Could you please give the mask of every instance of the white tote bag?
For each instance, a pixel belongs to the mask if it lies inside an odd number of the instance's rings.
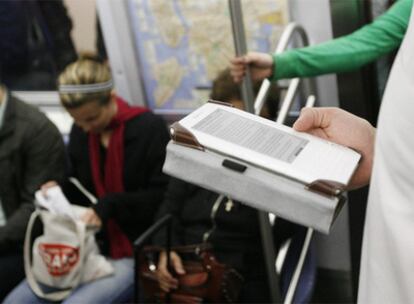
[[[85,207],[70,205],[73,216],[69,216],[66,214],[59,214],[50,210],[40,209],[38,206],[30,218],[25,237],[24,252],[25,270],[27,281],[35,294],[39,297],[53,301],[60,301],[67,297],[80,284],[89,282],[108,275],[112,274],[114,270],[110,262],[103,256],[99,253],[99,249],[95,240],[96,227],[87,226],[84,222],[79,219],[79,215],[85,211]],[[30,253],[33,225],[38,216],[43,223],[44,231],[42,235],[36,238],[32,247],[32,259]],[[39,284],[40,283],[58,290],[53,292],[44,292]]]

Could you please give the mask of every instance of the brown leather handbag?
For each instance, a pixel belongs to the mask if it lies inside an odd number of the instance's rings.
[[[242,276],[234,269],[224,264],[218,262],[211,251],[211,245],[205,243],[195,245],[172,247],[171,250],[176,252],[182,259],[186,273],[182,275],[175,274],[179,282],[179,288],[167,294],[159,288],[156,273],[159,253],[164,249],[160,247],[148,246],[143,249],[139,257],[140,267],[140,271],[139,276],[145,302],[156,303],[201,303],[205,302],[216,303],[233,303],[237,301],[243,282]]]

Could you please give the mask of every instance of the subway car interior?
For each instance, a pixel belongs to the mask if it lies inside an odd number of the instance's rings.
[[[1,277],[0,299],[6,303],[60,302],[85,303],[367,303],[378,286],[369,283],[371,268],[380,267],[370,261],[372,247],[365,225],[370,187],[368,181],[356,187],[344,183],[337,187],[328,180],[321,183],[329,190],[313,190],[314,181],[308,183],[272,168],[266,158],[256,161],[278,144],[281,158],[295,148],[287,162],[290,166],[313,139],[302,138],[298,123],[304,115],[320,108],[340,109],[360,117],[375,131],[384,93],[392,66],[408,23],[410,0],[21,0],[1,0],[0,5],[0,268]],[[258,129],[245,152],[242,140],[254,127],[256,122],[276,129]],[[409,301],[409,291],[401,290],[399,299],[384,291],[384,303]],[[368,156],[340,139],[345,152],[357,154],[361,166]],[[266,132],[279,132],[280,125],[285,125],[291,141],[277,140]],[[209,105],[216,110],[209,123],[198,118]],[[212,138],[228,123],[231,129],[216,143]],[[199,119],[193,130],[189,131],[190,118]],[[314,162],[329,163],[321,155],[316,154]],[[401,23],[402,35],[392,33]],[[325,117],[314,116],[314,122],[320,118],[322,129]],[[265,152],[248,154],[264,146]],[[393,28],[382,34],[380,26]],[[330,133],[324,133],[323,140],[330,140]],[[44,138],[45,128],[53,129]],[[410,284],[401,278],[400,285]],[[372,42],[384,38],[383,44]],[[54,137],[56,127],[60,136]]]

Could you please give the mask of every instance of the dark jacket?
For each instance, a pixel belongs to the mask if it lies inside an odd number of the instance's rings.
[[[171,238],[172,245],[186,245],[203,243],[206,231],[210,234],[207,240],[213,247],[213,252],[219,262],[227,264],[234,268],[244,277],[244,281],[238,302],[243,303],[268,303],[270,299],[265,265],[257,210],[244,205],[236,201],[229,204],[226,196],[214,213],[213,209],[219,195],[213,192],[171,177],[163,203],[157,216],[158,219],[166,214],[171,214],[173,218]],[[296,232],[298,225],[284,227],[275,233],[275,245],[277,249],[282,242]],[[164,230],[160,230],[153,239],[155,245],[166,247],[166,234]],[[292,225],[292,224],[279,218],[275,223]],[[282,226],[278,225],[275,229],[282,228]]]
[[[45,47],[50,53],[54,60],[58,73],[64,69],[67,65],[77,60],[77,55],[74,44],[71,37],[72,21],[68,14],[67,10],[64,4],[63,0],[51,0],[47,1],[43,0],[37,0],[33,5],[37,5],[39,10],[38,21],[43,27],[43,34],[47,44]],[[35,6],[32,10],[36,10]]]
[[[218,194],[175,178],[171,178],[164,200],[157,216],[158,219],[166,214],[171,214],[173,218],[171,245],[187,245],[201,243],[206,232],[210,233],[207,241],[212,244],[215,256],[220,262],[230,265],[236,269],[245,277],[246,281],[262,281],[265,287],[267,278],[265,269],[260,230],[257,210],[251,208],[236,201],[229,205],[227,196],[221,203],[214,216],[212,215],[213,205],[217,202]],[[284,241],[303,228],[280,218],[278,218],[274,227],[274,237],[276,252]],[[162,229],[153,239],[155,245],[166,247],[166,234]]]
[[[34,193],[44,183],[50,180],[59,180],[63,177],[65,164],[64,147],[61,135],[53,123],[48,120],[45,115],[35,108],[9,95],[6,107],[3,125],[0,131],[0,196],[8,224],[0,228],[0,253],[15,250],[23,243],[26,226],[31,213],[34,209],[33,201]]]
[[[113,218],[132,242],[134,240],[153,223],[154,217],[162,200],[169,178],[161,172],[165,157],[165,148],[169,138],[166,126],[163,120],[150,112],[146,112],[126,122],[124,134],[124,193],[109,194],[99,200],[97,205],[93,206],[105,226],[108,219]],[[84,132],[78,127],[74,125],[71,132],[68,150],[71,166],[71,175],[75,177],[90,191],[96,195],[92,179],[89,159],[88,134]],[[69,187],[64,186],[64,192],[73,203],[88,204]],[[108,245],[104,227],[98,237],[103,252],[107,253]]]
[[[72,27],[72,23],[62,0],[33,0],[27,1],[1,0],[0,5],[0,76],[7,86],[15,90],[49,90],[55,88],[57,74],[69,64],[77,59],[77,54],[70,34]]]
[[[159,217],[169,213],[173,215],[173,226],[172,241],[173,245],[185,245],[202,243],[204,234],[209,231],[215,226],[207,240],[213,245],[214,252],[219,261],[230,265],[246,276],[265,276],[264,261],[263,257],[257,211],[238,202],[234,201],[232,206],[226,206],[227,198],[222,201],[215,215],[213,226],[212,209],[218,197],[218,194],[180,180],[171,178],[164,202],[159,212]],[[154,240],[157,245],[165,246],[165,232],[160,232]]]
[[[19,1],[0,1],[0,66],[5,74],[12,70],[16,70],[19,72],[25,69],[28,64],[28,36],[27,32],[29,25],[26,16],[23,2]]]

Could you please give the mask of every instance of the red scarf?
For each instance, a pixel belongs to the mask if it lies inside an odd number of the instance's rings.
[[[100,199],[107,194],[124,192],[123,169],[124,171],[124,134],[125,122],[149,110],[142,107],[131,107],[124,101],[118,97],[116,98],[117,108],[117,113],[113,118],[109,126],[113,131],[109,141],[105,163],[104,177],[101,172],[100,138],[100,134],[95,134],[89,133],[89,154],[93,181],[97,195]],[[113,219],[109,219],[107,223],[107,230],[110,247],[110,257],[117,259],[127,256],[132,256],[133,251],[131,242]]]

